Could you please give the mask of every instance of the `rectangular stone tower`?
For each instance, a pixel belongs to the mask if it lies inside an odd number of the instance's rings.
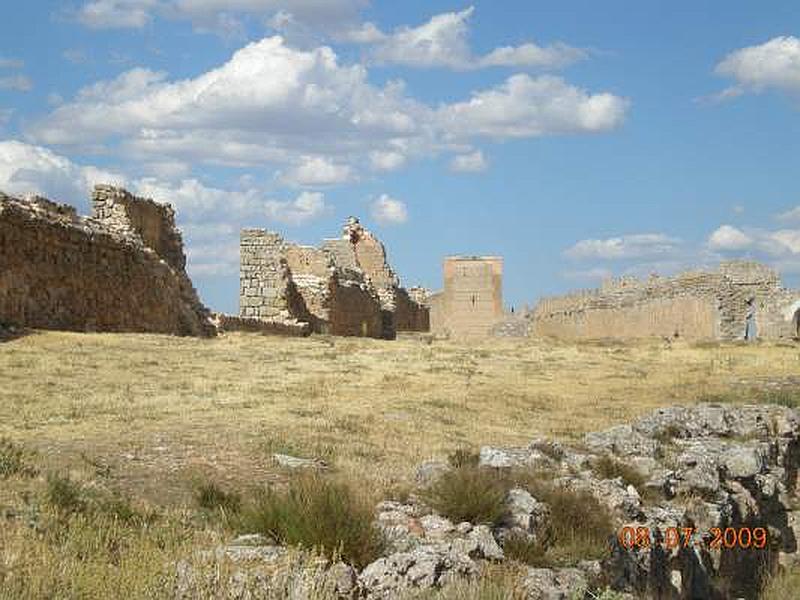
[[[431,297],[431,329],[434,333],[445,334],[457,337],[476,337],[489,335],[493,326],[503,319],[504,314],[502,296],[502,272],[503,262],[501,257],[457,257],[446,257],[443,265],[444,289]]]

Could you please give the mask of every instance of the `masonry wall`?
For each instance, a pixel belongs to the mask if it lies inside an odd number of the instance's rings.
[[[215,330],[188,277],[181,266],[182,247],[175,248],[175,254],[165,259],[135,233],[135,227],[119,217],[119,227],[108,226],[106,213],[95,219],[80,218],[72,207],[56,204],[41,198],[22,200],[0,194],[0,321],[24,327],[81,331],[146,332],[205,336],[214,334]],[[132,205],[150,206],[151,202],[136,198],[118,189],[117,194]],[[165,208],[163,216],[153,213],[158,221],[170,221]],[[107,208],[119,215],[113,201]],[[163,239],[171,237],[161,231]]]
[[[504,316],[502,300],[502,259],[495,257],[451,257],[444,260],[444,287],[441,293],[431,298],[431,332],[459,337],[477,337],[489,335],[492,329]]]
[[[748,314],[753,315],[751,336],[768,339],[786,338],[798,335],[793,323],[792,303],[800,300],[800,292],[782,289],[777,274],[766,266],[750,262],[733,261],[724,263],[714,272],[690,272],[671,278],[654,277],[646,281],[627,279],[608,282],[601,288],[542,300],[534,310],[530,334],[570,339],[583,338],[600,338],[679,337],[689,339],[718,339],[729,340],[744,339],[748,328]]]

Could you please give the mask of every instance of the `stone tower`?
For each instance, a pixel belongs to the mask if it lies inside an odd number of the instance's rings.
[[[477,337],[489,335],[493,326],[504,318],[502,295],[502,272],[503,262],[501,257],[468,257],[458,256],[446,258],[443,266],[444,290],[431,296],[431,330],[435,333],[451,335],[457,337]]]

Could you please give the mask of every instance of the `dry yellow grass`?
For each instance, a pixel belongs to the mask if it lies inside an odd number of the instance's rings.
[[[654,341],[626,344],[568,344],[529,340],[489,340],[470,345],[409,337],[394,342],[322,337],[287,339],[234,333],[212,341],[141,335],[93,335],[53,332],[39,332],[0,345],[0,438],[9,438],[14,448],[24,448],[27,467],[0,481],[0,598],[170,597],[175,561],[230,535],[222,523],[207,520],[191,503],[198,478],[211,479],[226,488],[242,490],[288,477],[271,461],[273,451],[322,458],[331,463],[336,474],[356,483],[374,498],[408,482],[415,463],[486,444],[523,444],[539,434],[566,440],[629,419],[660,406],[712,397],[745,398],[776,383],[800,383],[800,344],[700,345]],[[47,473],[68,474],[87,490],[130,497],[136,510],[156,509],[155,525],[118,522],[110,513],[76,515],[66,520],[47,499]]]
[[[566,439],[631,418],[657,407],[747,388],[800,373],[800,345],[671,345],[658,341],[629,344],[566,344],[528,340],[489,340],[472,345],[407,338],[392,342],[347,338],[288,339],[235,333],[213,340],[143,335],[99,335],[41,332],[0,345],[0,434],[41,452],[51,467],[107,469],[126,490],[160,503],[185,499],[190,481],[200,474],[237,484],[267,481],[281,474],[270,459],[273,451],[326,458],[338,469],[387,487],[403,480],[420,460],[483,444],[522,444],[539,434]]]

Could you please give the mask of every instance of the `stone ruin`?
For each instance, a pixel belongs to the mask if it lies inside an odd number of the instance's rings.
[[[22,199],[0,194],[0,324],[33,328],[107,332],[145,332],[212,337],[216,331],[185,270],[186,258],[172,207],[134,196],[123,189],[99,184],[92,193],[92,216],[81,218],[73,207],[36,196]]]
[[[431,329],[434,334],[457,337],[484,337],[490,335],[493,328],[504,319],[502,295],[502,271],[503,263],[500,257],[455,256],[445,258],[443,266],[444,287],[442,291],[432,294],[428,300],[431,311]]]
[[[743,261],[722,262],[716,271],[687,272],[670,278],[654,276],[645,281],[628,277],[607,281],[601,288],[540,300],[531,317],[530,334],[564,339],[665,337],[672,338],[731,340],[775,339],[800,337],[800,291],[783,288],[776,272],[761,263]]]
[[[305,246],[286,241],[279,234],[261,229],[242,229],[240,245],[240,314],[238,318],[227,318],[228,329],[265,326],[284,327],[302,334],[309,331],[339,335],[393,339],[399,331],[427,331],[429,327],[429,314],[424,302],[425,294],[418,289],[406,290],[400,286],[399,279],[388,263],[384,245],[355,218],[350,217],[340,238],[324,240],[321,247]]]

